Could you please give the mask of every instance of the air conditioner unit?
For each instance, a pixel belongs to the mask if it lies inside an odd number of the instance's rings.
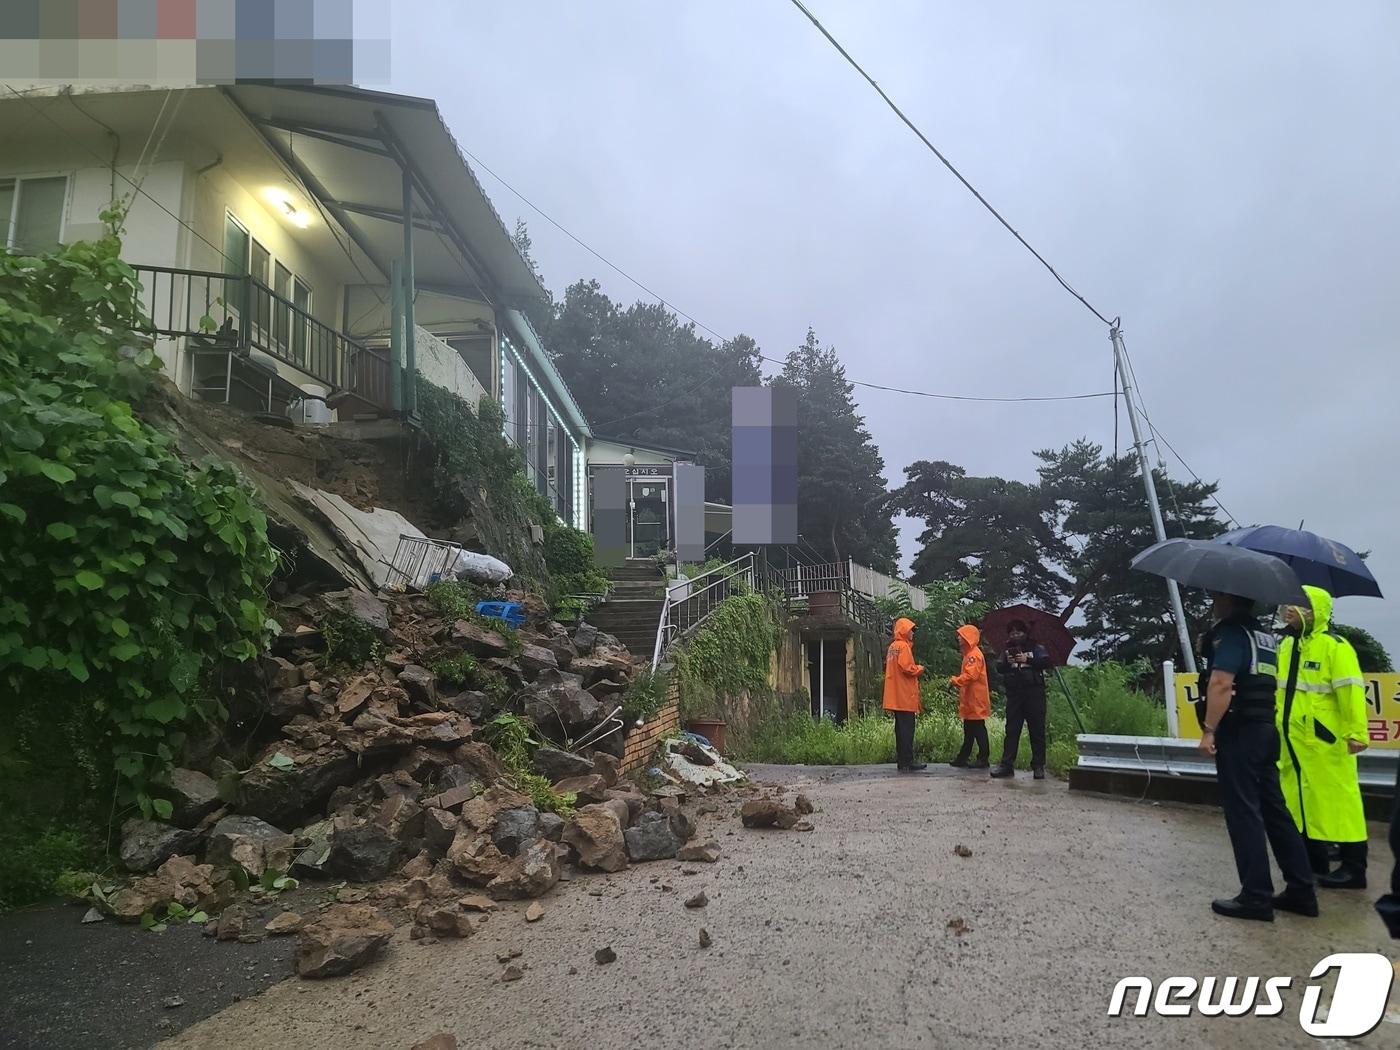
[[[540,546],[544,541],[544,530],[542,525],[533,524],[530,526],[532,542]]]

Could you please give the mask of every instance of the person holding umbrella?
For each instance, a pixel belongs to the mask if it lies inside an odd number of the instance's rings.
[[[1213,598],[1212,625],[1202,639],[1201,694],[1205,697],[1200,751],[1215,758],[1220,798],[1242,888],[1235,897],[1213,900],[1212,911],[1225,917],[1272,922],[1277,909],[1315,918],[1318,912],[1315,884],[1305,845],[1284,800],[1279,774],[1280,736],[1274,719],[1277,684],[1277,639],[1254,619],[1255,601],[1290,605],[1305,597],[1295,573],[1284,561],[1246,549],[1203,541],[1176,539],[1157,544],[1133,558],[1132,567],[1209,590]],[[1268,857],[1271,849],[1284,877],[1285,891],[1275,896]]]
[[[1279,760],[1284,795],[1295,822],[1305,840],[1318,885],[1325,888],[1366,889],[1367,829],[1357,770],[1357,755],[1367,747],[1365,685],[1355,651],[1348,641],[1329,631],[1333,602],[1330,594],[1318,587],[1304,586],[1309,606],[1287,605],[1280,610],[1287,628],[1279,652],[1278,724],[1284,745]],[[1334,872],[1329,871],[1327,842],[1340,845],[1340,867]]]
[[[1007,643],[997,664],[997,670],[1002,676],[1006,694],[1006,730],[1001,762],[989,773],[992,778],[1009,778],[1014,776],[1014,769],[1023,725],[1028,726],[1032,753],[1031,763],[1034,780],[1045,779],[1046,727],[1046,692],[1044,672],[1052,666],[1052,660],[1047,650],[1032,638],[1025,620],[1017,618],[1008,623]]]

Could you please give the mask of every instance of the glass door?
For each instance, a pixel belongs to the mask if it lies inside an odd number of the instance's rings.
[[[629,479],[629,513],[628,517],[630,557],[636,558],[654,557],[669,546],[668,488],[666,479]]]

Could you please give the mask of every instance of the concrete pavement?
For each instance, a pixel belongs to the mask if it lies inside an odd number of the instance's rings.
[[[507,905],[466,942],[414,943],[401,930],[382,961],[350,978],[318,983],[288,980],[189,1029],[163,1046],[206,1050],[291,1047],[300,1050],[404,1050],[439,1031],[453,1032],[465,1048],[621,1048],[956,1047],[1077,1048],[1089,1046],[1272,1048],[1315,1045],[1296,1023],[1302,989],[1312,965],[1334,951],[1374,951],[1400,958],[1370,906],[1379,891],[1327,893],[1317,921],[1283,915],[1273,924],[1231,922],[1211,915],[1208,902],[1238,885],[1219,812],[1070,793],[1061,782],[999,781],[942,767],[922,776],[896,776],[890,768],[761,767],[753,776],[805,790],[817,806],[812,833],[744,830],[730,817],[717,827],[724,858],[716,865],[649,864],[612,876],[582,876],[545,898],[546,918],[527,927],[521,906]],[[1107,1004],[1116,981],[1127,976],[1294,976],[1284,1015],[1273,1018],[1108,1018]],[[522,981],[501,984],[497,953],[516,947],[528,968]],[[1400,1046],[1400,1023],[1384,1023],[1360,1045]],[[1373,884],[1389,869],[1389,850],[1375,828]],[[686,910],[683,900],[703,887],[711,903],[702,910]],[[592,954],[605,945],[616,950],[617,962],[599,967]],[[709,950],[697,946],[702,925],[714,938]],[[972,928],[960,937],[947,927],[956,918]]]

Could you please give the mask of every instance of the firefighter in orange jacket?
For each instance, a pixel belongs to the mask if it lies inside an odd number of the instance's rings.
[[[958,711],[963,722],[964,738],[960,751],[950,765],[977,769],[988,769],[989,746],[986,721],[990,714],[990,695],[985,660],[980,648],[980,629],[970,624],[959,627],[957,631],[963,659],[961,673],[948,681],[960,690]],[[978,749],[977,761],[968,762],[975,742]]]
[[[927,764],[914,762],[913,750],[916,714],[921,710],[918,679],[925,669],[915,661],[913,653],[913,639],[916,626],[909,618],[900,618],[895,621],[892,641],[887,651],[884,682],[883,707],[894,715],[897,767],[900,772],[917,772],[925,769]]]

